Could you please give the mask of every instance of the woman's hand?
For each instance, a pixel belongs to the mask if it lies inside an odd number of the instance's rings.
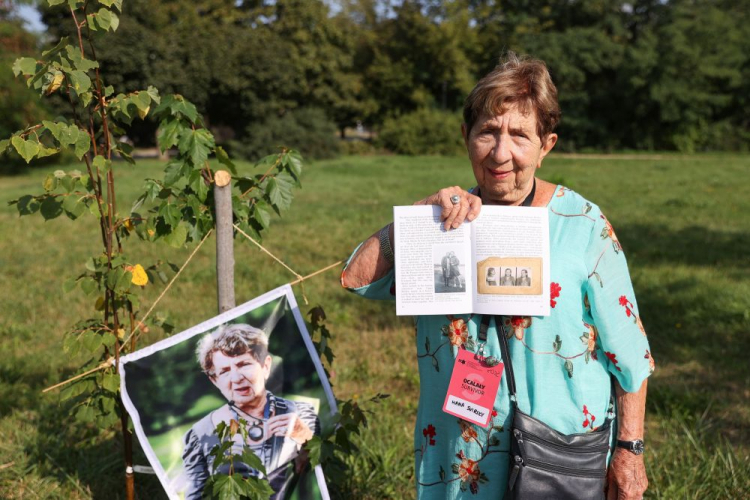
[[[608,474],[607,500],[641,500],[648,486],[648,482],[646,472],[643,455],[637,456],[624,449],[617,449],[614,454],[610,463]]]
[[[445,188],[430,196],[413,204],[416,205],[437,205],[442,207],[441,218],[444,222],[444,227],[446,230],[458,228],[465,220],[472,221],[479,215],[482,203],[480,198],[468,192],[457,186]],[[450,200],[454,196],[459,196],[459,203],[455,204]]]
[[[296,413],[288,413],[286,414],[276,415],[270,418],[267,423],[268,434],[269,436],[287,437],[293,440],[299,444],[303,444],[313,437],[313,431],[300,419]]]

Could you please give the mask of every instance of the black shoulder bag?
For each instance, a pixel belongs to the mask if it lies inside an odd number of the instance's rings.
[[[514,412],[512,424],[508,489],[505,498],[513,499],[600,500],[605,499],[606,475],[606,461],[609,450],[610,427],[614,414],[610,411],[603,425],[591,432],[567,435],[561,434],[541,421],[519,410],[516,397],[516,387],[507,338],[500,317],[496,316],[496,324],[508,386]],[[483,316],[480,337],[486,334],[490,316]],[[610,407],[614,409],[613,390]]]

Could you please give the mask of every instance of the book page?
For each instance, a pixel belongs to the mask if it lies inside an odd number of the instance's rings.
[[[522,315],[527,316],[546,316],[550,314],[549,227],[547,208],[537,207],[515,207],[483,206],[480,216],[472,222],[473,234],[472,259],[475,264],[476,286],[473,290],[473,312],[483,314]]]
[[[463,224],[457,229],[445,231],[440,220],[441,207],[430,206],[394,206],[394,242],[397,315],[431,315],[462,314],[471,312],[471,291],[474,287],[471,254],[470,224]]]

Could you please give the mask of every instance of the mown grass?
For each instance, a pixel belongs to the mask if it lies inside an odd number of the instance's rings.
[[[750,493],[750,407],[750,369],[746,358],[750,348],[750,208],[750,157],[734,155],[666,156],[631,159],[549,157],[539,176],[564,183],[600,205],[613,223],[628,257],[643,319],[658,367],[649,384],[647,431],[650,486],[647,498],[738,498]],[[87,256],[98,251],[94,219],[44,221],[38,216],[20,218],[3,202],[39,190],[47,170],[34,169],[23,175],[0,179],[0,266],[4,279],[0,294],[0,498],[123,498],[120,436],[77,424],[54,394],[42,395],[39,390],[71,375],[82,360],[68,358],[61,349],[63,332],[77,320],[92,315],[93,301],[78,290],[66,295],[60,290],[63,278],[79,273]],[[347,484],[351,499],[413,498],[412,439],[419,384],[414,360],[413,325],[409,318],[396,318],[392,304],[364,301],[340,289],[337,271],[330,271],[303,284],[311,304],[324,304],[335,339],[334,388],[339,398],[366,398],[382,391],[393,396],[373,407],[370,430],[362,438],[360,452],[350,458],[354,472]],[[306,274],[346,257],[355,245],[389,220],[392,205],[409,204],[446,185],[472,185],[472,173],[464,158],[375,156],[349,157],[313,164],[304,172],[303,185],[290,212],[274,222],[264,244],[299,273]],[[158,308],[181,330],[216,314],[214,252],[212,240],[204,246]],[[242,239],[236,241],[236,287],[238,304],[294,278]],[[159,175],[160,164],[143,161],[136,167],[118,166],[119,205],[127,208],[140,190],[143,177]],[[125,246],[132,262],[149,263],[158,258],[181,264],[190,252],[131,240]],[[154,477],[137,476],[138,498],[164,498]],[[161,285],[146,288],[143,304],[150,304],[161,291]],[[161,337],[154,330],[143,339],[143,346]],[[302,288],[294,288],[304,310]]]

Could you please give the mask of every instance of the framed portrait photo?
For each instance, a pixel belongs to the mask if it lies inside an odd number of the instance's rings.
[[[228,473],[228,466],[216,465],[211,451],[220,444],[217,428],[233,421],[242,423],[245,432],[234,434],[230,450],[237,456],[249,451],[257,456],[265,468],[265,474],[247,464],[235,461],[234,472],[267,480],[274,493],[271,499],[329,499],[321,467],[311,468],[300,448],[309,440],[330,428],[337,410],[331,387],[289,285],[285,285],[180,333],[120,359],[121,392],[124,404],[133,421],[135,434],[169,498],[195,500],[202,498],[204,488],[214,474]]]

